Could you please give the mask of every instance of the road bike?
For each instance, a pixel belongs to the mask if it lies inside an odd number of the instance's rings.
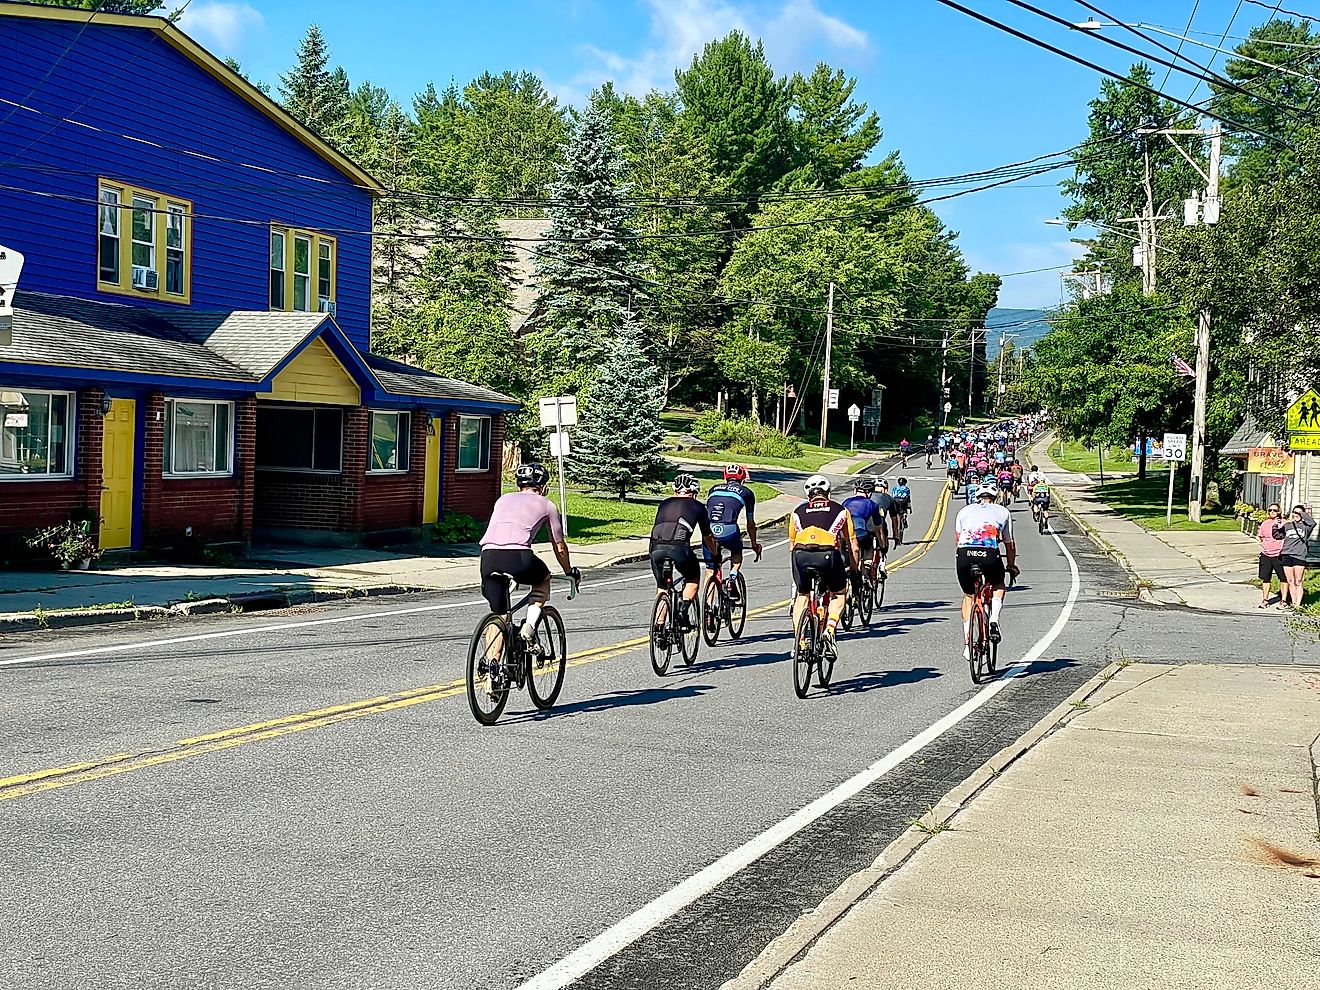
[[[531,591],[504,614],[488,613],[478,624],[470,640],[466,674],[467,697],[472,714],[484,727],[495,724],[506,706],[510,690],[526,688],[537,710],[547,710],[553,706],[562,688],[567,655],[564,623],[557,609],[548,603],[543,607],[530,640],[524,638],[514,617],[530,602]],[[577,596],[579,589],[578,578],[570,577],[569,601]],[[510,575],[498,575],[507,580],[511,593],[515,582]]]
[[[796,627],[793,648],[794,690],[798,698],[806,698],[814,669],[819,687],[828,687],[831,679],[836,658],[832,649],[826,647],[824,643],[831,593],[823,590],[820,572],[814,569],[811,573],[807,607],[803,610]]]
[[[654,603],[649,632],[650,656],[653,669],[658,676],[663,676],[668,672],[674,653],[678,652],[685,666],[691,666],[697,658],[701,635],[701,615],[692,616],[692,611],[700,611],[700,604],[694,599],[689,606],[689,616],[694,620],[686,629],[680,620],[682,595],[687,580],[680,574],[675,576],[672,558],[663,561],[661,576],[663,586]]]
[[[907,522],[911,510],[910,505],[900,509],[900,511],[891,514],[891,518],[894,537],[894,542],[896,546],[903,545]]]
[[[717,547],[714,567],[709,573],[703,594],[702,623],[702,635],[707,645],[713,647],[717,644],[721,626],[727,628],[730,638],[738,639],[743,631],[747,616],[747,588],[745,579],[740,570],[732,572],[727,579],[722,577],[722,547]]]
[[[1037,522],[1038,526],[1038,532],[1043,535],[1049,532],[1049,511],[1047,502],[1039,502],[1033,499],[1031,505],[1033,520]]]
[[[855,577],[850,577],[845,605],[840,621],[845,630],[851,631],[858,619],[863,626],[869,626],[876,606],[877,586],[877,578],[875,564],[876,555],[873,551],[872,560],[867,565],[863,566]],[[883,598],[883,587],[881,583],[878,594]]]
[[[1011,487],[1005,488],[1001,483],[1000,487],[998,500],[1000,504],[1007,508],[1011,508],[1014,501],[1013,491]]]
[[[994,588],[986,582],[983,574],[977,574],[972,599],[972,613],[968,633],[967,645],[969,653],[968,659],[971,678],[974,684],[982,684],[994,678],[997,673],[997,662],[998,642],[990,639],[989,620]],[[1009,576],[1010,588],[1013,578]]]

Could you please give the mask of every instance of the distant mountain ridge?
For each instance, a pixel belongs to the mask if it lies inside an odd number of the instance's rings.
[[[991,310],[986,319],[987,339],[987,358],[992,358],[998,354],[1000,347],[1000,328],[1007,334],[1016,335],[1014,342],[1016,348],[1023,349],[1030,348],[1052,328],[1044,321],[1051,310],[1039,309],[996,308]]]

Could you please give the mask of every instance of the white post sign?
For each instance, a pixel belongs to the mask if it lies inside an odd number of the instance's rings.
[[[0,346],[9,346],[13,343],[11,334],[14,296],[25,258],[21,253],[0,245]]]
[[[855,450],[855,429],[856,423],[861,419],[861,410],[855,403],[848,408],[847,412],[850,423],[850,450]]]
[[[1164,433],[1162,455],[1169,464],[1168,498],[1166,508],[1166,528],[1171,528],[1172,520],[1172,507],[1174,483],[1174,477],[1177,464],[1186,459],[1187,437],[1185,433]]]
[[[539,401],[540,424],[544,428],[551,428],[555,431],[549,436],[551,455],[557,458],[558,465],[561,518],[565,540],[567,540],[569,525],[567,513],[565,486],[565,458],[570,450],[569,435],[564,427],[578,424],[576,396],[557,396],[555,397],[542,397]]]
[[[839,408],[840,396],[840,390],[836,389],[830,389],[828,392],[828,409],[832,410],[836,410]]]

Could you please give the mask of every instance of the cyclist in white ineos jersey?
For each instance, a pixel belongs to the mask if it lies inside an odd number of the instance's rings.
[[[1005,590],[1005,573],[1018,576],[1011,514],[1005,506],[995,504],[999,494],[998,484],[992,479],[982,483],[977,492],[977,501],[958,512],[955,524],[957,541],[956,564],[959,583],[963,592],[962,613],[964,636],[964,659],[971,655],[968,646],[973,598],[977,576],[982,576],[993,590],[989,622],[989,637],[994,644],[1001,641],[1000,620]],[[999,552],[999,543],[1004,545],[1007,558],[1007,567]]]

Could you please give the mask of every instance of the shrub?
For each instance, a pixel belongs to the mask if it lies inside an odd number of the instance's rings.
[[[802,455],[801,443],[795,438],[787,436],[772,428],[756,422],[749,417],[723,417],[715,410],[710,410],[700,415],[693,425],[693,433],[719,450],[726,450],[733,455],[752,458],[757,457],[794,458]]]
[[[459,512],[445,512],[437,523],[433,524],[431,533],[433,541],[442,544],[459,544],[476,542],[484,531],[484,526],[472,516]]]

